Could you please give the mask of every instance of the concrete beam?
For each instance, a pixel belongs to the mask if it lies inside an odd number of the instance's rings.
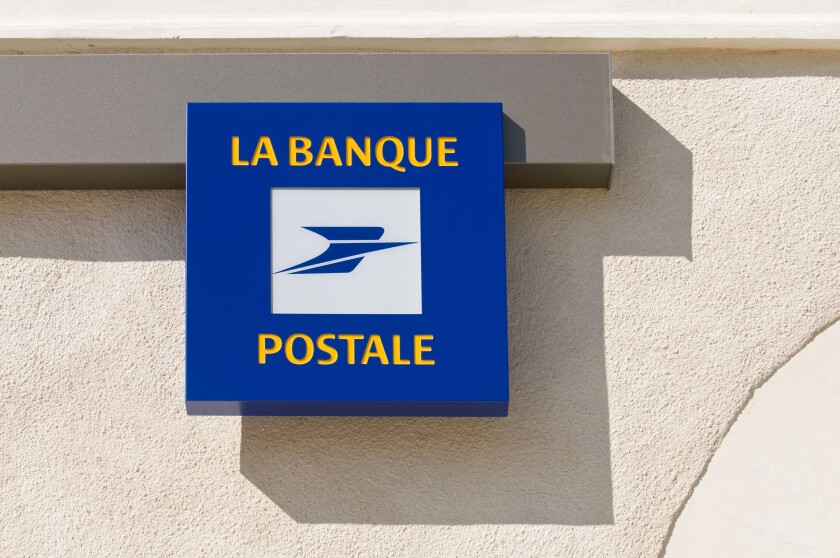
[[[0,56],[0,136],[0,189],[50,188],[182,188],[184,183],[185,103],[191,101],[397,101],[495,101],[504,103],[505,178],[507,187],[607,187],[614,162],[611,74],[609,54],[209,54],[169,55]]]

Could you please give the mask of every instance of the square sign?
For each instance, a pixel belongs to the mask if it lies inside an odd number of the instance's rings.
[[[508,379],[501,104],[495,103],[189,103],[187,113],[187,310],[186,401],[188,414],[283,415],[506,416],[508,405]]]

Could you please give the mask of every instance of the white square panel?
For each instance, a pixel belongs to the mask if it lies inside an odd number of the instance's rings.
[[[271,194],[272,312],[276,314],[422,314],[420,227],[420,193],[418,188],[273,188]]]

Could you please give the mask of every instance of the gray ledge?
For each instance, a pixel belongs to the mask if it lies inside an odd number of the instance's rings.
[[[6,189],[111,188],[182,188],[184,183],[185,103],[189,101],[349,101],[376,102],[492,101],[504,103],[505,186],[607,188],[614,161],[610,58],[607,54],[369,54],[237,54],[0,56],[0,187]]]

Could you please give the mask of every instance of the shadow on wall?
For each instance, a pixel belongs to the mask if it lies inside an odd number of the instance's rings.
[[[691,257],[692,153],[617,90],[615,94],[617,163],[612,190],[514,190],[507,193],[507,209],[511,415],[504,419],[242,418],[241,473],[296,521],[304,522],[395,524],[609,524],[613,522],[608,391],[605,366],[602,259],[611,255]],[[0,206],[0,257],[30,257],[106,261],[177,260],[184,258],[184,214],[171,212],[173,192],[4,192]]]
[[[172,196],[184,196],[184,192],[162,191],[130,191],[112,190],[94,191],[3,191],[0,206],[0,257],[21,257],[86,261],[172,261],[184,259],[185,222],[183,201],[178,212],[173,211]]]
[[[241,473],[292,518],[300,522],[395,524],[611,524],[613,520],[608,397],[604,354],[603,257],[613,255],[691,257],[692,153],[625,96],[615,90],[617,166],[611,190],[518,190],[507,192],[507,223],[511,400],[510,417],[503,419],[277,418],[248,416],[242,418]]]
[[[503,122],[503,149],[505,161],[522,163],[526,162],[526,137],[525,130],[506,114],[503,114],[502,120]]]
[[[626,51],[613,53],[613,79],[689,79],[764,78],[808,76],[827,76],[840,77],[840,62],[835,51],[827,50],[804,51],[796,49],[759,51],[721,49],[699,50]],[[803,56],[807,56],[807,63],[803,63]]]

